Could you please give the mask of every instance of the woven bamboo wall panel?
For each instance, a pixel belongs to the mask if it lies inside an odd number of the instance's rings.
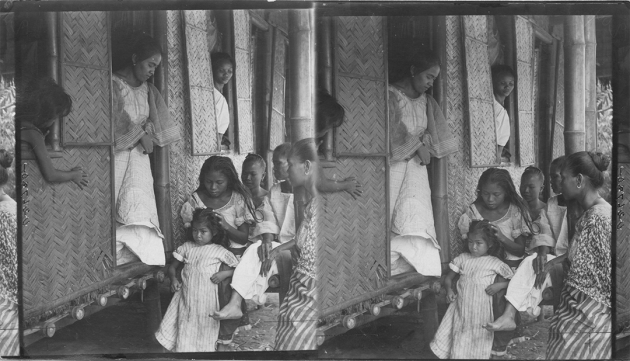
[[[210,45],[208,41],[206,11],[183,11],[185,43],[185,49],[188,89],[187,89],[190,113],[192,145],[192,155],[204,155],[219,152],[214,96],[214,84],[210,59]]]
[[[487,38],[486,25],[486,16],[463,16],[462,20],[464,39],[464,63],[468,113],[470,141],[470,154],[471,166],[476,167],[493,165],[497,164],[496,137],[493,104],[492,81],[488,59],[487,44],[484,40]]]
[[[386,153],[386,126],[385,119],[386,115],[385,88],[385,83],[377,81],[339,76],[337,80],[337,98],[340,104],[346,109],[346,120],[336,131],[336,152],[341,153]]]
[[[236,88],[238,135],[239,152],[243,154],[254,151],[254,146],[252,110],[252,102],[251,98],[252,90],[252,75],[251,56],[252,54],[250,41],[251,31],[250,17],[248,11],[242,10],[234,10],[234,36],[235,58],[236,66],[234,78]]]
[[[630,327],[630,278],[626,276],[630,274],[630,208],[628,198],[624,199],[617,199],[618,205],[615,225],[616,223],[624,226],[617,226],[616,245],[616,312],[615,327],[618,332],[621,327]],[[619,189],[623,189],[623,193],[626,197],[630,189],[630,163],[620,163],[618,166],[618,185]]]
[[[61,83],[66,91],[72,98],[73,102],[71,114],[64,118],[63,133],[64,144],[73,143],[110,143],[112,127],[110,119],[111,109],[110,97],[111,91],[110,71],[75,66],[64,63]]]
[[[111,75],[108,20],[106,12],[67,12],[61,14],[61,32],[60,37],[61,59],[61,84],[71,96],[73,100],[73,111],[63,120],[63,135],[62,139],[65,144],[89,145],[95,143],[112,143],[112,128],[110,119],[111,111]]]
[[[187,104],[187,85],[185,81],[184,36],[182,29],[181,11],[167,11],[167,37],[169,66],[168,77],[168,105],[172,119],[184,136],[182,140],[169,145],[170,171],[170,179],[171,185],[170,189],[173,229],[172,237],[175,248],[185,241],[184,227],[180,215],[181,207],[198,185],[199,171],[206,157],[192,156],[192,136],[190,111]]]
[[[341,157],[337,163],[337,168],[325,170],[327,178],[342,179],[353,176],[360,180],[363,186],[363,195],[356,200],[345,192],[324,195],[323,211],[320,217],[318,240],[318,271],[320,290],[320,302],[322,309],[353,299],[378,288],[377,268],[386,272],[386,219],[388,215],[385,206],[388,191],[385,187],[385,158],[351,158]]]
[[[109,67],[109,55],[107,14],[104,12],[62,12],[61,26],[63,47],[62,61],[90,65],[98,67]]]
[[[28,312],[36,308],[46,308],[48,304],[69,294],[83,289],[110,276],[114,260],[112,256],[112,243],[114,236],[112,229],[111,182],[110,147],[83,147],[67,149],[62,159],[53,159],[54,166],[59,169],[68,169],[81,165],[88,175],[89,186],[81,191],[73,182],[59,183],[48,183],[44,181],[36,161],[27,161],[28,206],[30,210],[28,214],[30,222],[23,228],[22,244],[23,254],[22,262],[23,302],[25,317],[38,316]]]
[[[336,21],[336,28],[337,32],[336,37],[337,45],[336,50],[337,72],[349,73],[365,77],[369,77],[382,78],[385,73],[385,59],[383,53],[385,40],[383,32],[383,19],[380,17],[339,17],[335,19]]]
[[[285,89],[286,81],[285,77],[286,71],[286,52],[287,40],[284,34],[279,30],[275,28],[273,50],[273,68],[272,81],[271,110],[269,136],[269,151],[273,149],[284,142],[286,138],[285,123],[286,119],[285,110]]]
[[[533,139],[534,133],[533,98],[532,90],[533,82],[533,58],[534,54],[533,43],[533,35],[531,25],[528,21],[519,16],[515,17],[515,28],[517,59],[516,70],[517,74],[516,91],[517,96],[518,116],[517,120],[519,156],[521,166],[534,164],[535,159]]]

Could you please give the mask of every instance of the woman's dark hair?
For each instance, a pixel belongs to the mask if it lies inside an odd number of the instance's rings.
[[[497,77],[498,77],[503,74],[506,74],[511,75],[516,81],[516,75],[511,67],[503,64],[496,64],[491,67],[491,74],[494,81]]]
[[[319,158],[317,153],[317,149],[315,141],[313,138],[306,138],[298,141],[292,146],[290,156],[295,157],[302,163],[306,162],[307,160],[313,162],[317,162]]]
[[[0,187],[4,186],[8,183],[9,177],[9,169],[13,162],[14,157],[11,153],[4,149],[0,149]]]
[[[232,65],[232,69],[235,70],[236,66],[236,65],[233,59],[229,54],[222,52],[213,52],[215,53],[211,53],[211,62],[213,74],[214,74],[220,65],[226,62],[228,62]]]
[[[44,77],[29,81],[16,99],[16,117],[21,121],[29,121],[38,128],[43,129],[46,123],[55,117],[66,116],[71,112],[72,106],[72,100],[62,87],[49,77]]]
[[[242,183],[239,178],[238,174],[232,161],[230,158],[222,156],[211,156],[203,163],[199,176],[199,186],[196,191],[199,192],[206,192],[203,183],[203,178],[209,171],[217,171],[223,174],[228,179],[227,189],[238,193],[244,198],[246,206],[256,221],[257,219],[255,209],[250,192]]]
[[[573,176],[580,174],[589,179],[590,183],[594,189],[598,189],[605,185],[606,177],[606,172],[610,163],[610,157],[598,152],[593,152],[581,151],[567,156],[562,169],[568,171]]]
[[[534,232],[533,226],[529,214],[528,205],[522,198],[517,191],[510,175],[508,171],[504,169],[494,168],[489,168],[484,171],[479,179],[477,190],[477,197],[475,202],[483,202],[481,194],[483,185],[494,183],[496,184],[504,190],[506,196],[506,200],[518,207],[525,222],[533,235],[539,232]]]
[[[441,62],[439,56],[431,50],[423,46],[412,46],[410,51],[402,50],[397,52],[401,54],[394,54],[394,58],[400,58],[398,59],[393,59],[392,68],[390,68],[390,82],[395,82],[411,76],[411,67],[414,66],[417,73],[423,72],[435,66],[441,67]]]
[[[345,115],[345,109],[337,101],[337,100],[324,89],[318,89],[317,94],[315,112],[315,122],[316,132],[319,132],[328,129],[340,126],[343,123]]]
[[[243,162],[243,166],[248,163],[257,163],[261,166],[264,171],[266,171],[266,162],[263,158],[263,157],[257,154],[253,153],[249,153],[246,157]]]
[[[505,261],[506,255],[505,249],[502,243],[498,239],[492,228],[491,223],[486,220],[474,220],[470,223],[468,235],[475,234],[481,234],[488,244],[488,255],[490,255],[498,258]],[[464,250],[469,253],[470,253],[467,240],[464,244]]]
[[[162,49],[160,43],[150,36],[143,32],[138,32],[134,33],[130,36],[125,33],[125,29],[121,28],[112,37],[117,45],[113,50],[112,57],[112,67],[114,71],[125,68],[125,67],[134,65],[132,57],[136,54],[136,62],[140,62],[147,59],[152,56],[158,54],[162,55]]]
[[[280,158],[280,157],[289,159],[291,148],[292,148],[291,143],[287,142],[282,144],[281,144],[276,147],[273,152],[273,156]]]
[[[203,208],[198,208],[194,210],[192,218],[191,227],[189,228],[190,232],[190,239],[194,241],[192,237],[192,224],[195,223],[206,225],[214,234],[212,239],[212,243],[220,245],[226,248],[230,247],[228,238],[227,233],[220,225],[219,220],[215,215],[213,210],[209,208],[201,209]]]
[[[521,177],[522,180],[525,176],[533,175],[538,176],[540,180],[544,183],[545,179],[543,172],[538,168],[534,166],[528,166],[524,171]]]

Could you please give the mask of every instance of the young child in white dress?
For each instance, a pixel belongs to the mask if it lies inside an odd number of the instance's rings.
[[[467,238],[467,251],[459,255],[449,264],[450,270],[445,280],[445,285],[447,292],[447,300],[451,303],[430,345],[431,349],[436,356],[442,359],[489,359],[491,355],[494,333],[483,328],[483,325],[493,320],[492,298],[490,289],[498,275],[510,280],[514,272],[503,260],[505,256],[505,251],[502,244],[497,238],[491,224],[487,221],[472,221]],[[460,277],[457,286],[457,294],[452,287],[453,279],[458,273]]]
[[[195,209],[192,218],[192,236],[194,241],[189,241],[180,246],[173,254],[174,258],[168,269],[168,276],[171,282],[171,290],[175,293],[160,326],[156,334],[156,338],[166,349],[176,352],[212,352],[216,350],[216,344],[219,334],[220,322],[207,315],[219,309],[218,288],[216,276],[222,262],[234,268],[238,263],[236,256],[226,248],[227,244],[227,237],[226,232],[220,225],[220,220],[212,209]],[[181,282],[177,277],[177,269],[183,262],[184,266],[181,275]]]

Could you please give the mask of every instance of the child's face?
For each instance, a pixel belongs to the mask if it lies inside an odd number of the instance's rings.
[[[539,175],[529,174],[521,178],[520,191],[521,195],[526,202],[533,201],[539,199],[539,195],[542,190],[543,185]]]
[[[499,208],[505,201],[506,197],[505,190],[500,186],[496,183],[489,183],[482,186],[481,191],[481,197],[487,209],[493,210]]]
[[[200,245],[205,245],[211,242],[214,235],[211,229],[205,223],[193,222],[192,225],[192,232],[193,238],[196,243]]]
[[[272,162],[273,162],[273,168],[274,176],[276,180],[281,181],[285,180],[289,177],[288,172],[289,167],[287,158],[283,156],[277,156],[274,154]]]
[[[505,73],[500,73],[493,81],[493,86],[494,94],[506,97],[510,95],[514,88],[514,78],[512,75]]]
[[[562,179],[561,177],[560,170],[554,165],[553,164],[550,168],[550,184],[552,189],[555,194],[559,194],[562,193],[561,183]]]
[[[218,198],[222,196],[227,190],[228,186],[228,179],[222,172],[218,171],[210,170],[205,175],[203,179],[203,186],[208,196],[212,198]]]
[[[246,187],[252,191],[258,189],[260,186],[261,182],[264,177],[265,171],[262,166],[259,162],[249,161],[251,162],[244,163],[242,169],[241,179],[243,183]]]
[[[489,247],[487,242],[481,234],[477,232],[468,234],[468,246],[470,253],[473,257],[480,257],[486,255],[488,251]]]

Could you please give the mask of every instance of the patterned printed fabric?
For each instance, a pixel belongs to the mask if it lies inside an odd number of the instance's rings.
[[[457,284],[457,299],[449,305],[446,313],[430,346],[435,355],[442,359],[490,359],[494,333],[487,330],[481,326],[494,320],[492,308],[492,297],[485,293],[485,289],[494,282],[496,276],[499,275],[507,279],[511,278],[513,273],[509,266],[497,258],[492,256],[474,257],[468,253],[463,253],[455,258],[448,266],[461,276]]]
[[[312,199],[306,206],[304,212],[304,218],[297,232],[296,245],[300,252],[300,256],[297,261],[297,265],[294,271],[315,279],[316,277],[316,240],[317,234],[316,229],[320,203],[319,195]]]
[[[17,304],[0,297],[0,356],[19,356],[19,320]]]
[[[227,204],[222,207],[214,210],[221,214],[229,225],[235,228],[237,228],[246,222],[254,222],[254,219],[251,213],[247,208],[245,201],[242,195],[233,191],[231,197]],[[203,209],[207,208],[197,193],[198,192],[194,192],[182,207],[180,214],[185,225],[185,227],[189,227],[192,220],[192,215],[195,209]],[[230,240],[230,247],[237,248],[242,248],[246,246],[237,243]]]
[[[549,331],[549,339],[546,354],[546,359],[574,359],[595,360],[610,359],[612,351],[611,314],[611,308],[593,299],[584,293],[565,283],[561,293],[561,302],[552,319]]]
[[[186,242],[173,253],[174,258],[185,264],[182,273],[182,285],[180,290],[174,294],[160,327],[156,333],[156,338],[166,349],[177,352],[190,352],[215,351],[215,344],[218,338],[220,322],[208,316],[213,312],[219,310],[219,305],[217,292],[219,287],[211,281],[211,276],[218,271],[222,262],[232,267],[236,267],[238,260],[233,254],[223,247],[215,244],[209,244],[202,246],[192,242]]]
[[[318,315],[317,292],[315,284],[315,279],[299,272],[294,272],[291,277],[290,282],[289,289],[279,310],[279,318],[276,336],[275,350],[280,351],[303,350],[316,350],[316,339]]]
[[[15,202],[6,201],[0,203],[0,295],[0,299],[4,299],[13,303],[17,303],[17,291],[18,283],[17,270],[18,266],[17,249],[17,218]]]
[[[577,222],[575,234],[571,242],[568,255],[570,266],[566,279],[566,284],[573,287],[582,292],[594,300],[610,308],[611,304],[611,253],[612,207],[607,203],[602,205],[596,205],[588,209]]]

